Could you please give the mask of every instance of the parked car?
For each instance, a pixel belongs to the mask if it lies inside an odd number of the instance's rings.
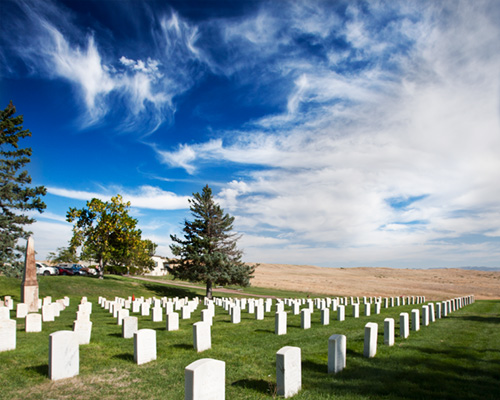
[[[44,276],[53,275],[58,275],[59,273],[58,269],[55,267],[49,266],[45,264],[40,262],[36,262],[37,275],[46,275]]]
[[[58,272],[59,270],[59,275],[74,275],[74,271],[69,267],[61,266],[57,266]]]
[[[86,275],[86,273],[82,268],[84,267],[78,264],[62,264],[58,266],[59,274],[62,275]]]
[[[93,275],[93,276],[97,275],[97,272],[95,268],[91,267],[84,267],[79,271],[81,271],[85,272],[85,275]]]

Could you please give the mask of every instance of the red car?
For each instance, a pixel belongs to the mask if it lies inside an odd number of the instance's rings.
[[[59,275],[77,275],[78,273],[74,271],[71,267],[64,267],[58,266],[57,268],[59,272]]]

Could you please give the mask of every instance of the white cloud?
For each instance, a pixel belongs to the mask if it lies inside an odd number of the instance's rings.
[[[152,21],[151,29],[152,41],[158,48],[147,43],[148,48],[156,56],[143,59],[133,59],[127,54],[121,54],[118,58],[109,50],[111,46],[108,42],[99,43],[94,34],[85,31],[73,24],[74,18],[67,10],[49,2],[34,2],[28,0],[19,2],[20,14],[24,12],[23,26],[15,26],[26,34],[17,36],[11,44],[12,48],[34,74],[68,81],[74,88],[77,96],[86,111],[82,121],[84,127],[103,123],[105,115],[126,116],[118,126],[120,131],[132,131],[144,135],[154,132],[162,123],[171,119],[175,111],[173,97],[182,93],[192,86],[194,80],[185,67],[201,55],[196,47],[197,27],[191,26],[174,13],[168,18],[158,16],[158,26]],[[19,21],[9,21],[13,26],[21,24]]]
[[[67,247],[72,235],[72,227],[70,223],[65,224],[49,222],[39,220],[29,228],[33,233],[34,242],[37,260],[45,260],[50,252],[55,252],[60,247]]]
[[[69,189],[49,187],[47,189],[50,194],[63,197],[89,201],[93,198],[97,198],[103,201],[108,201],[118,193],[122,196],[124,201],[130,201],[132,207],[143,209],[166,210],[174,210],[185,209],[189,207],[188,200],[189,196],[179,196],[172,192],[165,191],[157,187],[145,185],[135,190],[129,190],[118,187],[109,188],[113,190],[113,194],[103,193],[80,191]]]
[[[248,234],[249,256],[255,260],[289,260],[294,263],[313,261],[325,265],[354,262],[379,265],[384,262],[428,265],[433,259],[436,264],[473,265],[478,262],[494,263],[499,250],[486,238],[495,237],[500,218],[500,163],[499,110],[500,30],[485,2],[475,7],[461,1],[457,7],[428,3],[420,15],[410,8],[402,12],[413,12],[412,18],[401,17],[378,34],[365,14],[357,14],[344,28],[344,33],[357,52],[349,57],[365,62],[369,67],[347,73],[331,70],[331,66],[304,59],[297,61],[282,57],[280,68],[292,80],[285,114],[266,117],[244,130],[225,133],[228,139],[181,146],[178,151],[168,152],[171,166],[183,167],[191,174],[208,162],[227,162],[265,167],[248,173],[249,177],[230,182],[219,194],[222,203],[237,216],[238,230]],[[259,28],[252,37],[245,28],[242,33],[253,43],[269,43],[279,29],[277,24],[268,30]],[[406,210],[390,207],[387,198],[427,195]],[[464,237],[471,233],[484,236],[484,244],[453,244],[447,239]],[[449,21],[435,19],[441,7],[449,14]],[[387,3],[376,3],[371,12],[380,13]],[[395,40],[402,40],[407,50],[398,52]],[[260,20],[253,20],[252,26],[266,20],[261,11]],[[262,55],[262,59],[270,58],[270,48]],[[306,114],[300,111],[303,105],[308,106]]]

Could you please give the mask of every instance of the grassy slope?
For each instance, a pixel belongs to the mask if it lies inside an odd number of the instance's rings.
[[[226,361],[226,399],[259,399],[272,398],[275,390],[275,353],[285,345],[302,347],[303,390],[294,398],[301,399],[496,399],[500,374],[500,342],[498,338],[500,301],[481,301],[456,312],[403,340],[396,336],[396,346],[383,346],[383,318],[395,317],[397,334],[399,312],[409,312],[415,305],[385,310],[379,315],[353,319],[348,307],[346,322],[334,322],[335,312],[329,326],[319,326],[319,311],[312,315],[312,329],[305,331],[300,328],[300,317],[288,314],[288,334],[283,336],[274,335],[274,314],[266,314],[265,321],[255,321],[252,315],[242,312],[242,323],[234,326],[224,311],[217,307],[212,333],[212,349],[199,354],[194,351],[192,344],[192,323],[200,320],[200,307],[189,320],[181,320],[179,332],[165,332],[164,323],[152,323],[149,317],[139,317],[139,328],[156,328],[158,356],[156,361],[140,366],[133,363],[133,340],[121,338],[121,329],[109,313],[98,307],[97,298],[100,294],[108,298],[136,296],[189,296],[202,295],[204,290],[175,288],[149,282],[143,282],[117,277],[108,277],[103,280],[78,277],[40,277],[40,296],[52,295],[54,299],[69,295],[72,303],[55,322],[45,323],[41,333],[24,333],[24,320],[17,320],[17,350],[0,353],[0,399],[115,399],[184,399],[184,367],[199,358],[214,358]],[[71,329],[78,302],[84,294],[93,302],[93,327],[91,344],[80,347],[80,375],[74,378],[53,382],[48,379],[48,335],[56,330]],[[336,333],[346,334],[347,338],[347,368],[341,373],[334,376],[326,374],[328,337]],[[379,326],[378,352],[374,359],[366,359],[362,356],[364,325],[368,322],[377,322]],[[0,277],[0,297],[11,295],[19,302],[19,281]]]

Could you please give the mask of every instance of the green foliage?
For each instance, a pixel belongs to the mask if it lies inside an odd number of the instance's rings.
[[[69,247],[59,247],[57,250],[57,254],[54,252],[50,252],[47,258],[47,260],[53,263],[77,263],[79,260],[74,247]]]
[[[67,214],[67,222],[74,222],[73,235],[69,245],[72,250],[81,246],[81,258],[98,261],[99,265],[99,272],[101,277],[107,265],[118,267],[133,267],[135,271],[142,272],[155,266],[149,254],[156,249],[156,245],[149,240],[143,240],[141,237],[142,231],[136,228],[138,221],[127,213],[131,202],[124,202],[121,196],[117,195],[108,203],[95,198],[88,202],[86,208],[78,209],[71,207]]]
[[[0,269],[4,274],[21,277],[22,273],[22,261],[24,248],[19,245],[19,239],[27,239],[31,233],[23,228],[35,222],[34,218],[28,216],[23,212],[35,210],[42,213],[46,206],[40,198],[46,194],[46,190],[44,186],[30,187],[32,179],[24,168],[29,163],[32,152],[31,148],[19,148],[19,140],[31,136],[31,132],[23,127],[23,115],[14,116],[16,110],[11,101],[5,110],[0,111],[0,251]]]
[[[174,256],[178,258],[176,265],[167,268],[172,275],[177,278],[194,282],[206,282],[207,297],[212,298],[212,284],[221,285],[235,284],[248,287],[254,268],[241,261],[242,253],[237,247],[238,236],[232,233],[234,218],[224,212],[222,208],[214,202],[211,190],[207,184],[201,193],[193,193],[194,198],[189,200],[191,212],[194,218],[193,222],[185,220],[184,233],[184,240],[172,234],[171,238],[174,243],[170,247]]]

